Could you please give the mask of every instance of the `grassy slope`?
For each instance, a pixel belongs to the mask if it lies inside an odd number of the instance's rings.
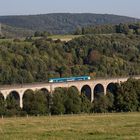
[[[45,139],[54,140],[83,140],[87,139],[94,140],[101,140],[105,139],[120,140],[140,139],[140,113],[130,113],[128,114],[121,114],[91,115],[87,115],[65,116],[60,116],[46,117],[16,118],[0,119],[0,139],[9,140],[37,140],[35,139],[42,140],[47,140]]]
[[[60,39],[62,41],[69,41],[75,38],[80,37],[83,35],[52,35],[47,38],[52,38],[54,40]]]
[[[66,41],[66,42],[71,40],[75,38],[81,37],[83,35],[52,35],[47,37],[50,38],[54,40],[60,39],[62,41]],[[3,42],[13,42],[13,39],[11,38],[9,39],[0,39],[0,43]],[[34,40],[42,38],[40,37],[33,37],[32,39]],[[26,40],[25,39],[25,37],[18,38],[22,41]]]

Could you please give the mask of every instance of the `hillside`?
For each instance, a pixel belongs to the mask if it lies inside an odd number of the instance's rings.
[[[10,42],[6,42],[0,41],[0,84],[6,84],[19,83],[23,82],[26,83],[46,81],[50,78],[61,77],[65,77],[86,75],[90,75],[92,74],[97,77],[106,77],[106,76],[110,77],[134,75],[140,75],[140,36],[138,35],[110,34],[108,35],[88,35],[79,37],[72,40],[68,42],[62,42],[59,40],[54,41],[50,39],[42,38],[34,40],[25,40]]]
[[[23,37],[30,36],[34,34],[34,31],[27,29],[14,27],[4,24],[3,23],[1,29],[2,31],[2,35],[8,37],[6,38],[19,37]]]
[[[48,14],[38,15],[20,16],[0,16],[0,21],[1,23],[9,25],[15,27],[27,29],[37,31],[42,31],[46,30],[53,33],[58,34],[70,33],[74,31],[77,27],[82,27],[90,25],[95,25],[112,24],[127,23],[140,21],[139,19],[132,18],[123,16],[112,15],[104,14],[93,14],[87,13],[79,14],[61,13],[57,13],[55,14]]]

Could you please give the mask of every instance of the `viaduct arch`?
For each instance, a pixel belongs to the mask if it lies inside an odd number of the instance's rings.
[[[98,79],[83,81],[75,81],[60,83],[47,83],[29,84],[20,85],[8,86],[0,86],[0,97],[4,97],[3,98],[5,101],[9,95],[14,92],[16,92],[16,96],[14,96],[15,98],[18,102],[20,107],[23,108],[23,99],[25,95],[25,93],[29,90],[35,91],[37,90],[41,90],[45,93],[47,93],[47,92],[51,94],[55,89],[59,87],[64,88],[75,87],[81,93],[85,94],[91,102],[95,99],[93,98],[97,98],[99,94],[103,94],[106,95],[107,91],[114,93],[115,89],[115,84],[113,83],[119,83],[127,81],[130,78],[128,77],[124,78],[118,78],[102,79]],[[140,79],[140,76],[136,76],[138,77],[132,77],[136,79]]]

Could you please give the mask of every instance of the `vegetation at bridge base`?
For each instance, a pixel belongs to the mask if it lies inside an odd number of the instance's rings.
[[[107,93],[107,95],[105,96],[101,95],[99,98],[95,98],[95,100],[93,102],[93,112],[98,113],[102,113],[113,112],[114,95],[113,97],[112,93]]]
[[[26,112],[28,113],[26,114],[37,115],[39,114],[44,115],[49,113],[48,103],[48,99],[47,96],[49,96],[44,93],[42,92],[44,91],[37,91],[34,93],[31,92],[33,91],[29,91],[24,97],[23,102],[23,110]]]
[[[140,80],[137,80],[131,79],[126,82],[125,83],[121,83],[121,85],[118,89],[117,93],[118,93],[114,101],[116,102],[114,103],[116,111],[123,112],[129,112],[136,111],[140,111],[139,107],[140,109]]]
[[[42,90],[34,92],[30,90],[26,91],[23,97],[23,108],[22,110],[19,106],[19,100],[13,96],[12,95],[8,96],[6,100],[0,96],[0,115],[3,116],[18,116],[33,115],[37,116],[38,115],[46,115],[53,114],[51,115],[71,114],[92,113],[98,113],[119,112],[139,112],[140,110],[140,80],[130,79],[129,80],[125,82],[120,84],[120,85],[116,84],[117,88],[112,93],[108,91],[106,95],[102,95],[100,92],[97,98],[96,96],[92,104],[83,92],[81,95],[75,87],[65,88],[56,88],[56,89],[52,95],[46,91],[42,91]]]
[[[91,102],[86,102],[86,100],[84,100],[82,95],[79,95],[79,93],[77,89],[73,87],[69,88],[59,88],[54,91],[54,93],[52,101],[53,105],[52,103],[52,108],[51,110],[52,114],[58,115],[59,114],[78,114],[85,110],[87,111],[89,108],[90,110],[88,103],[91,104]],[[85,106],[85,109],[84,108],[82,104],[86,105]]]

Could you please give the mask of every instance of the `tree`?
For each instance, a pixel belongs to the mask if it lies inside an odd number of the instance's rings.
[[[93,112],[102,113],[108,112],[112,112],[113,111],[114,99],[113,95],[111,93],[107,93],[107,95],[106,96],[102,95],[101,94],[99,98],[95,98],[94,102],[93,103]]]
[[[0,115],[5,115],[6,111],[6,101],[5,103],[3,95],[0,94]]]
[[[26,110],[28,114],[35,115],[44,115],[49,113],[48,105],[47,105],[48,103],[46,95],[41,91],[35,91],[34,95],[33,93],[32,95],[31,91],[29,95],[29,91],[28,94],[26,94],[25,98],[24,96],[23,109],[25,112]]]
[[[67,96],[68,96],[66,99],[64,104],[65,104],[66,115],[67,114],[72,114],[70,113],[75,114],[82,112],[81,111],[81,101],[78,90],[74,87],[70,87],[72,88],[68,88],[67,92]]]
[[[52,101],[51,113],[54,114],[59,115],[60,114],[64,114],[65,112],[64,102],[65,100],[65,90],[61,88],[58,88],[54,91]]]
[[[49,112],[48,108],[47,103],[48,105],[47,101],[48,103],[46,95],[41,91],[36,91],[35,96],[35,109],[33,110],[37,110],[35,111],[39,114],[45,115],[43,114],[48,114],[48,110]]]
[[[23,110],[27,112],[27,114],[32,114],[33,106],[34,106],[34,102],[35,98],[34,93],[32,90],[29,90],[25,92],[23,98]]]
[[[98,63],[100,60],[101,56],[99,52],[100,51],[94,50],[92,50],[89,52],[88,59],[89,64],[98,64]]]
[[[81,97],[81,112],[84,113],[90,113],[92,108],[92,104],[86,96],[85,94],[81,94],[80,99]]]
[[[65,72],[66,67],[64,66],[59,66],[61,67],[57,67],[56,71],[59,73],[61,79],[61,77],[62,77],[64,72]]]
[[[108,98],[107,97],[102,95],[99,99],[95,99],[93,103],[93,112],[99,113],[103,113],[108,112]]]
[[[81,35],[82,34],[82,30],[81,27],[78,27],[74,33],[74,35]]]
[[[34,34],[34,37],[40,37],[42,33],[40,31],[36,31]]]
[[[135,90],[135,87],[133,86],[133,82],[131,79],[121,84],[117,92],[115,104],[116,110],[120,112],[120,111],[122,112],[137,111],[139,102],[138,101],[138,96]]]
[[[19,102],[14,96],[10,95],[9,95],[6,100],[6,113],[5,111],[6,116],[9,116],[20,115],[21,110],[19,106]]]

